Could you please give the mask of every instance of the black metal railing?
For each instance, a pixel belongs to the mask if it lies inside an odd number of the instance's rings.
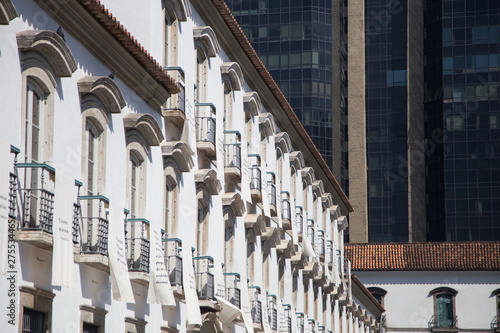
[[[282,219],[289,220],[291,220],[291,205],[289,200],[287,199],[286,199],[282,201]]]
[[[15,219],[17,218],[16,214],[17,208],[17,175],[11,172],[9,178],[9,210],[8,214],[10,219]]]
[[[302,313],[297,313],[297,323],[298,333],[305,333],[304,330],[304,314]]]
[[[252,322],[258,324],[262,324],[262,306],[261,301],[257,300],[251,300],[251,310]]]
[[[327,263],[333,263],[334,258],[333,249],[333,242],[332,240],[328,240],[327,243]]]
[[[194,259],[197,264],[197,268],[195,273],[197,290],[198,292],[198,298],[203,300],[212,299],[214,298],[214,275],[210,272],[210,268],[214,266],[213,258],[206,256],[196,257]]]
[[[43,163],[19,163],[15,166],[19,169],[24,169],[24,179],[21,179],[21,185],[18,190],[21,207],[21,229],[28,229],[41,230],[46,232],[52,234],[53,230],[54,187],[55,181],[55,169]]]
[[[288,333],[292,333],[292,322],[291,317],[292,313],[291,309],[291,305],[285,304],[283,304],[284,313],[287,330]]]
[[[315,323],[316,322],[312,319],[308,319],[308,332],[310,333],[314,333]]]
[[[312,220],[308,220],[307,233],[309,240],[311,245],[314,246],[315,242],[314,225],[314,221]]]
[[[235,167],[241,170],[241,136],[239,132],[231,131],[224,131],[224,167]]]
[[[80,234],[79,230],[81,211],[81,207],[79,203],[74,203],[73,206],[72,230],[72,240],[74,244],[78,244],[79,240],[79,234]]]
[[[182,275],[183,274],[182,267],[182,240],[175,238],[167,238],[163,240],[165,255],[165,259],[166,269],[170,279],[170,284],[177,287],[181,288],[183,284]]]
[[[196,117],[197,136],[196,137],[198,142],[209,142],[215,145],[216,129],[216,122],[215,118],[209,117]]]
[[[276,186],[274,183],[270,182],[267,183],[268,189],[268,193],[269,201],[270,205],[276,206]]]
[[[239,308],[241,308],[241,291],[239,286],[240,282],[240,275],[237,273],[224,273],[225,278],[226,292],[226,300],[227,300],[235,306]]]
[[[126,219],[125,239],[127,251],[127,260],[129,271],[149,272],[149,259],[150,250],[149,229],[149,222],[148,220],[141,218]]]
[[[89,254],[95,254],[108,255],[108,238],[109,222],[107,216],[106,211],[109,206],[109,200],[105,197],[101,195],[97,195],[93,196],[80,196],[79,200],[85,202],[82,212],[82,239],[81,243],[82,249],[82,253]]]
[[[261,191],[262,182],[261,181],[261,171],[259,166],[252,166],[251,169],[251,180],[250,187],[251,189],[255,189]]]
[[[437,318],[436,316],[432,315],[431,319],[429,321],[429,327],[431,330],[437,328],[457,328],[458,319],[456,315],[451,318]]]
[[[164,69],[168,74],[174,78],[179,85],[181,89],[176,95],[172,95],[167,102],[166,107],[167,110],[178,110],[185,114],[185,75],[184,70],[180,67],[164,67]]]
[[[296,222],[297,232],[299,233],[303,233],[303,222],[302,207],[298,206],[297,205],[295,210],[296,212]]]
[[[324,256],[325,254],[325,246],[324,231],[320,230],[318,232],[318,242],[319,254]]]
[[[278,315],[277,317],[276,297],[273,295],[268,295],[268,316],[269,324],[272,330],[277,330],[277,321]]]

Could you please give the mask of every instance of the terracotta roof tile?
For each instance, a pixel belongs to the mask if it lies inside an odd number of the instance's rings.
[[[464,270],[473,271],[477,270],[482,271],[500,270],[500,242],[448,242],[432,243],[383,243],[345,244],[345,256],[352,261],[352,271],[455,271]]]
[[[310,137],[307,133],[303,126],[277,84],[272,77],[266,68],[248,40],[226,4],[223,0],[211,0],[246,54],[257,70],[261,77],[270,89],[290,120],[290,121],[299,133],[302,139],[310,150],[321,167],[322,171],[325,173],[339,195],[342,201],[350,212],[355,211],[330,169]]]
[[[178,93],[181,89],[180,85],[171,77],[167,73],[162,67],[124,27],[98,0],[78,0],[94,17],[97,21],[111,33],[134,57],[150,74],[154,78],[158,81],[172,94]]]

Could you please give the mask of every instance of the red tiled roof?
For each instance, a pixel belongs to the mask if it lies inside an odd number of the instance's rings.
[[[253,64],[264,81],[272,92],[291,122],[298,132],[300,136],[319,164],[322,170],[326,175],[338,193],[342,201],[350,212],[355,211],[327,164],[302,125],[289,103],[276,83],[266,68],[248,40],[226,4],[223,0],[211,0],[219,12],[221,16],[250,60]]]
[[[110,32],[133,56],[150,74],[153,77],[161,83],[169,92],[174,94],[180,91],[180,85],[171,77],[167,73],[162,67],[147,51],[101,3],[99,0],[78,0],[95,18],[98,22]]]
[[[500,270],[500,242],[446,242],[430,243],[385,243],[345,244],[345,256],[352,261],[352,271],[485,271]]]

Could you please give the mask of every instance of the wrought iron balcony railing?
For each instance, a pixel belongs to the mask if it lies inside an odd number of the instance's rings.
[[[262,305],[260,300],[251,300],[251,310],[252,322],[258,324],[262,324]]]
[[[82,253],[89,254],[99,254],[107,256],[108,254],[108,237],[109,223],[106,212],[109,207],[109,199],[101,195],[80,196],[79,198],[80,202],[85,202],[82,206],[82,238],[81,243],[82,249]]]
[[[285,319],[287,327],[287,331],[288,333],[292,333],[292,319],[291,321],[292,310],[291,305],[287,304],[283,304],[283,307]]]
[[[241,300],[240,279],[240,275],[237,273],[224,273],[225,278],[226,292],[226,299],[235,306],[239,308],[241,308]]]
[[[315,332],[314,327],[315,329],[315,320],[313,319],[308,319],[308,333],[313,333]]]
[[[195,257],[194,259],[196,263],[196,270],[195,275],[198,294],[198,298],[203,300],[214,299],[214,275],[209,271],[214,265],[214,261],[212,257],[206,256],[202,256],[200,257]]]
[[[167,273],[169,274],[170,282],[173,287],[177,287],[181,288],[183,284],[182,277],[182,240],[175,238],[167,238],[163,240],[165,255],[165,261]]]
[[[235,167],[241,170],[241,134],[236,131],[224,131],[224,167]]]
[[[252,166],[251,169],[251,180],[250,187],[251,189],[255,189],[261,191],[261,185],[262,187],[261,178],[261,171],[259,166]]]
[[[127,251],[127,260],[129,271],[136,271],[149,273],[150,251],[149,228],[149,221],[142,218],[132,218],[126,220],[125,231],[125,239]]]
[[[268,189],[268,193],[269,201],[270,205],[276,206],[276,186],[274,183],[270,182],[267,183]]]
[[[324,232],[323,230],[319,230],[318,233],[318,245],[319,255],[325,256],[325,245]]]
[[[450,319],[449,317],[443,318],[437,317],[433,315],[429,321],[429,327],[431,330],[436,329],[457,328],[458,319],[456,315],[451,317]]]
[[[326,257],[327,263],[333,263],[334,258],[333,247],[333,242],[332,240],[328,240],[327,243],[327,259]]]
[[[185,114],[185,86],[184,88],[185,80],[185,75],[184,70],[180,67],[164,67],[164,69],[168,74],[176,79],[176,82],[180,85],[181,89],[176,95],[172,95],[167,102],[166,106],[166,110],[173,110],[180,111]]]
[[[277,315],[276,296],[274,295],[268,295],[267,298],[268,308],[269,324],[272,330],[277,330]]]
[[[307,233],[310,243],[313,247],[314,249],[315,240],[314,225],[314,221],[309,219],[308,220]]]
[[[296,213],[296,222],[297,232],[299,233],[303,233],[303,220],[302,207],[298,206],[297,205],[295,209]]]
[[[8,214],[10,219],[16,219],[17,217],[17,212],[16,214],[17,208],[17,176],[16,174],[11,172],[9,178],[9,210]]]
[[[286,192],[282,192],[282,219],[289,220],[291,220],[291,206],[289,198],[289,194]]]
[[[216,145],[216,130],[215,107],[212,103],[196,103],[195,105],[197,109],[196,124],[196,138],[198,142],[207,142]]]
[[[73,211],[72,232],[72,240],[74,244],[78,244],[79,240],[80,230],[79,230],[81,211],[81,207],[79,203],[74,203],[73,206]]]
[[[209,117],[196,117],[197,137],[197,141],[205,142],[209,142],[215,146],[216,128],[216,122],[215,118]]]
[[[21,229],[41,230],[48,233],[52,234],[53,230],[54,185],[55,181],[55,169],[43,163],[17,163],[17,170],[24,169],[24,177],[21,178],[21,187],[18,189],[19,193],[18,197],[21,208]]]
[[[298,333],[305,333],[304,330],[304,314],[302,313],[297,313],[297,323]]]

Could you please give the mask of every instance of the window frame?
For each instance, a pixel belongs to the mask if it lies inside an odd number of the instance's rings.
[[[434,329],[458,329],[457,321],[456,308],[455,298],[458,293],[457,291],[451,288],[447,287],[440,287],[431,291],[430,294],[433,298],[433,320],[432,324],[434,325]],[[451,320],[451,326],[439,326],[438,319],[438,297],[439,297],[444,295],[449,296],[451,299],[452,314],[452,318],[446,318],[447,321]]]

